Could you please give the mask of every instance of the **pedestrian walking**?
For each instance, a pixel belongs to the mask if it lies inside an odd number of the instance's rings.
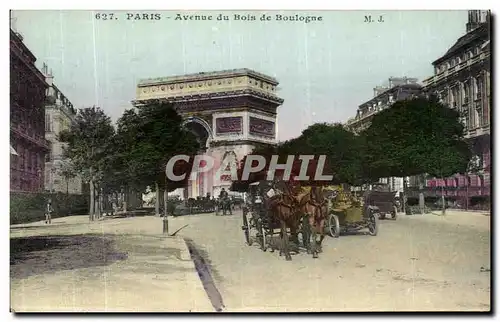
[[[51,199],[49,198],[47,201],[45,212],[45,223],[47,224],[51,224],[51,217],[53,210]]]

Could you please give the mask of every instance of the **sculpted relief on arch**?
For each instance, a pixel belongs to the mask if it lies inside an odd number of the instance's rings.
[[[218,135],[235,134],[241,134],[243,131],[243,118],[240,116],[235,116],[233,117],[225,117],[217,118],[216,121],[216,134]]]

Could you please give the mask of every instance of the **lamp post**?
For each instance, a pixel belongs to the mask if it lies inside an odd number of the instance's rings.
[[[168,180],[167,169],[166,167],[165,176],[165,182],[164,201],[164,208],[163,225],[163,234],[167,234],[168,236],[168,208],[167,210],[168,202],[168,188],[167,184]]]

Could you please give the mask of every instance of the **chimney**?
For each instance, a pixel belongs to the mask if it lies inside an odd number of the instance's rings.
[[[53,80],[52,69],[49,73],[48,66],[45,62],[44,64],[43,62],[42,73],[45,77],[45,79],[48,85],[51,86],[53,85]]]
[[[466,32],[468,33],[479,27],[481,24],[489,22],[490,14],[489,10],[469,10],[468,13],[468,21],[466,24]]]

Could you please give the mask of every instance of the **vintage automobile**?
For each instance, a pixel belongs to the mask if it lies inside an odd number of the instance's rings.
[[[396,191],[390,191],[390,185],[383,183],[373,183],[371,189],[365,192],[365,202],[373,208],[377,208],[377,211],[379,215],[379,219],[384,219],[388,216],[395,220],[397,216],[398,211],[398,207],[396,199]]]
[[[367,228],[370,235],[372,236],[376,236],[378,232],[378,209],[372,206],[364,200],[360,200],[356,197],[352,195],[350,191],[344,191],[341,186],[330,186],[325,192],[329,201],[329,214],[326,227],[327,231],[331,236],[336,238],[340,236],[341,233],[356,231]]]

